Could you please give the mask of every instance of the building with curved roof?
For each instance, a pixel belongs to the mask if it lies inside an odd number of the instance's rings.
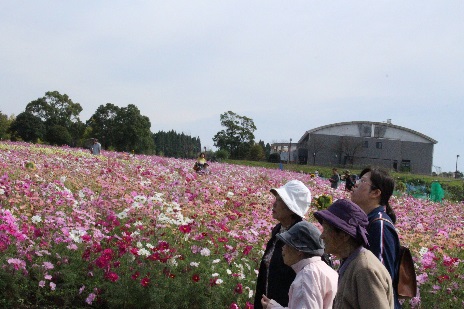
[[[386,122],[355,121],[330,124],[306,131],[298,142],[298,159],[300,163],[316,165],[345,166],[378,166],[399,171],[407,171],[420,174],[428,174],[432,173],[433,153],[433,148],[437,141],[417,131],[392,124],[390,120]]]

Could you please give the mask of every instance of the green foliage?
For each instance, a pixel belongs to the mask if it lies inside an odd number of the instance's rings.
[[[243,159],[247,157],[250,148],[254,141],[254,132],[256,127],[252,119],[245,116],[241,116],[230,111],[220,115],[221,126],[225,127],[225,130],[221,130],[213,137],[214,145],[220,149],[226,150],[230,153],[230,157],[236,159]]]
[[[268,162],[277,163],[281,162],[280,161],[280,154],[278,153],[273,153],[271,154],[270,154],[268,158]]]
[[[68,132],[67,128],[60,125],[54,125],[50,127],[47,129],[46,139],[50,144],[55,145],[61,146],[64,145],[68,145],[72,142],[72,137],[70,133]]]
[[[311,204],[319,210],[323,210],[328,208],[332,203],[333,198],[332,197],[331,195],[327,195],[323,194],[313,199]]]
[[[9,128],[14,119],[14,116],[8,117],[7,115],[0,112],[0,140],[6,140],[10,139],[10,135]]]
[[[254,145],[250,147],[248,157],[249,160],[256,161],[260,161],[264,159],[265,159],[265,155],[264,148],[259,144],[254,144]]]
[[[43,139],[45,135],[46,129],[45,125],[39,117],[35,116],[31,113],[28,112],[24,112],[19,114],[16,118],[11,124],[10,128],[11,136],[12,140],[16,140],[20,139],[27,142],[35,142],[39,139]]]
[[[222,149],[221,149],[217,151],[216,150],[215,157],[220,160],[225,160],[229,158],[229,154],[226,150]]]
[[[395,190],[396,190],[403,193],[406,191],[406,187],[405,183],[401,181],[397,181],[395,185]]]
[[[184,133],[179,134],[173,130],[168,132],[160,131],[154,134],[153,135],[153,139],[156,146],[158,156],[162,154],[167,157],[186,158],[196,158],[201,151],[201,143],[199,138],[192,137],[184,134]]]

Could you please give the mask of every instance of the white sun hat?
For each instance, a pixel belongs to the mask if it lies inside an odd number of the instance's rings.
[[[291,211],[303,218],[309,208],[311,201],[311,192],[301,181],[297,180],[291,180],[284,185],[279,188],[274,188],[269,191],[275,195],[279,195],[280,197]]]

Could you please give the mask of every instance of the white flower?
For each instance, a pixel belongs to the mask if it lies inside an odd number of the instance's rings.
[[[148,243],[146,245],[147,248],[151,249],[155,248],[154,247],[152,244]]]
[[[139,235],[141,234],[137,231],[135,231],[131,233],[131,237],[134,237]]]
[[[220,275],[218,273],[214,273],[213,272],[212,277],[217,277]]]
[[[3,188],[0,188],[0,195],[3,195],[5,192]]]
[[[232,273],[233,272],[229,269],[226,270],[227,274],[231,275]]]
[[[428,249],[425,247],[421,247],[420,251],[419,252],[419,253],[421,257],[426,253],[428,252]]]
[[[227,194],[227,198],[228,196],[230,198],[234,196],[234,193],[229,191]]]
[[[138,248],[142,248],[143,246],[144,245],[140,242],[137,242],[136,245]]]
[[[134,199],[136,201],[143,204],[144,203],[148,200],[147,199],[145,196],[139,195],[137,196],[135,196]]]
[[[178,264],[175,257],[172,258],[167,261],[167,264],[174,266],[177,266]]]
[[[209,256],[211,254],[209,249],[207,248],[203,248],[200,252],[201,255],[204,256]]]
[[[36,215],[34,215],[31,219],[32,222],[34,223],[38,223],[42,221],[42,218],[40,216]]]
[[[221,279],[217,279],[215,283],[218,285],[223,283],[223,280]]]
[[[142,248],[137,251],[138,255],[143,256],[150,256],[150,251],[146,250],[148,249]]]
[[[127,217],[127,212],[123,211],[121,212],[116,216],[120,219],[123,219]]]
[[[216,259],[211,262],[214,264],[221,262],[220,261],[220,259]]]
[[[61,178],[60,176],[60,182],[63,183],[66,181],[66,176],[62,176]]]
[[[192,262],[191,261],[190,266],[194,267],[198,267],[200,263],[198,262]]]

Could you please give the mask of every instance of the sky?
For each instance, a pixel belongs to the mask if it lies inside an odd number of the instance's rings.
[[[58,91],[82,106],[81,121],[86,122],[101,104],[111,103],[123,108],[132,103],[151,120],[151,132],[175,130],[199,138],[203,146],[214,150],[213,136],[221,130],[220,115],[228,111],[251,118],[256,126],[255,139],[264,143],[298,141],[307,130],[334,123],[352,121],[385,121],[417,131],[439,141],[434,147],[433,171],[445,171],[464,170],[464,127],[464,4],[463,0],[431,1],[426,0],[396,1],[314,1],[310,0],[292,1],[228,1],[175,0],[165,1],[118,0],[106,1],[42,1],[0,0],[0,112],[9,115],[22,113],[28,103],[44,96],[47,91]]]

